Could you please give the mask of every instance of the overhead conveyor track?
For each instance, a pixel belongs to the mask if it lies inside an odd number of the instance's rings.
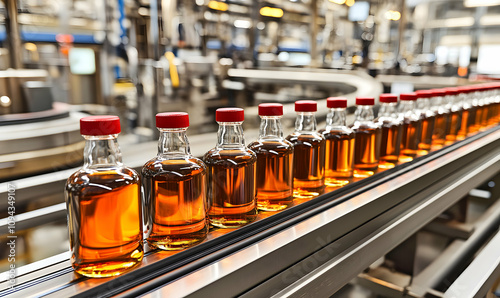
[[[473,189],[500,171],[500,129],[496,127],[451,146],[323,195],[236,230],[228,232],[213,231],[206,242],[187,250],[176,253],[151,252],[146,255],[142,265],[129,273],[110,279],[90,279],[79,277],[71,270],[67,253],[38,266],[36,270],[18,276],[16,289],[6,289],[7,283],[0,284],[3,288],[0,296],[21,297],[40,295],[48,297],[90,296],[99,297],[123,296],[128,297],[157,293],[167,296],[239,296],[248,297],[277,295],[302,296],[306,294],[329,295],[339,289],[367,267],[461,199],[461,195]]]

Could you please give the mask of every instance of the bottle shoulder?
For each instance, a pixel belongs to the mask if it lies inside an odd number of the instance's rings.
[[[354,131],[350,128],[346,126],[340,126],[338,127],[333,127],[330,129],[323,129],[319,131],[326,139],[331,135],[343,135],[345,136],[354,135]]]
[[[324,136],[319,132],[312,132],[308,133],[294,132],[286,137],[286,139],[290,142],[295,145],[298,142],[306,141],[315,142],[320,142],[324,141]]]
[[[285,155],[293,153],[294,150],[293,145],[290,141],[285,139],[281,140],[277,140],[273,141],[265,140],[258,140],[253,142],[247,147],[258,155],[263,154],[270,152],[276,153],[279,155]]]
[[[244,164],[250,164],[255,163],[257,158],[255,152],[247,148],[229,149],[217,148],[213,148],[204,155],[203,160],[207,166],[211,166],[217,164],[227,164],[231,165]]]
[[[384,127],[388,127],[397,126],[402,124],[402,122],[400,118],[391,117],[387,116],[382,116],[378,118],[375,121],[379,126]]]
[[[101,188],[99,189],[109,191],[129,185],[140,184],[140,175],[134,170],[127,167],[101,167],[97,168],[83,168],[78,170],[69,177],[66,182],[66,190],[71,191],[77,191],[85,187],[91,186]]]
[[[187,156],[184,158],[165,158],[157,157],[152,159],[145,164],[142,169],[142,173],[145,178],[153,176],[164,176],[174,180],[180,180],[184,179],[183,177],[193,176],[199,174],[204,174],[206,171],[206,167],[205,163],[201,160],[197,158],[191,156]]]
[[[354,132],[369,130],[376,130],[381,128],[379,124],[375,122],[369,121],[364,122],[366,121],[361,122],[359,121],[355,121],[351,128]]]

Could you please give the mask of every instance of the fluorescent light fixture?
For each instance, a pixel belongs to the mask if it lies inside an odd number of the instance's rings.
[[[401,13],[399,11],[389,10],[384,14],[385,18],[389,20],[398,21],[401,17]]]
[[[341,5],[345,3],[347,1],[345,0],[329,0],[330,2]]]
[[[263,16],[269,17],[280,18],[284,15],[283,10],[279,8],[267,7],[262,7],[260,10],[260,14]]]
[[[228,4],[227,4],[223,2],[215,1],[211,1],[208,3],[208,7],[214,10],[225,11],[229,10],[228,9]]]
[[[465,27],[472,26],[474,23],[474,18],[472,17],[461,17],[459,18],[454,18],[446,19],[445,22],[445,26],[448,27]]]
[[[467,7],[472,7],[489,6],[500,5],[500,0],[464,0],[464,6]]]
[[[251,27],[251,22],[248,20],[244,20],[238,19],[234,21],[234,26],[237,28],[247,29]]]

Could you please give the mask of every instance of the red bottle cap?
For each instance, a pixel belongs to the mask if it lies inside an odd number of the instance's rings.
[[[470,88],[467,86],[460,86],[458,87],[457,88],[459,93],[468,93],[470,92]]]
[[[450,88],[444,88],[444,90],[446,94],[446,95],[450,95],[452,96],[456,95],[460,93],[458,88],[452,87],[448,87]]]
[[[342,97],[330,97],[328,98],[327,99],[327,108],[346,108],[347,106],[347,99]]]
[[[316,112],[317,110],[317,102],[310,100],[301,100],[295,102],[295,111],[298,112]]]
[[[446,95],[445,91],[442,89],[432,89],[431,92],[432,90],[433,97],[437,97],[439,96],[441,97]]]
[[[219,122],[240,122],[244,121],[244,110],[240,108],[220,108],[216,110],[216,121]]]
[[[431,98],[433,94],[431,90],[418,90],[417,92],[416,90],[417,97],[420,98]]]
[[[259,104],[258,109],[259,116],[282,116],[283,114],[283,106],[282,104],[272,103],[265,103],[263,104]]]
[[[393,103],[397,102],[398,96],[394,94],[381,94],[379,98],[379,101],[383,103]]]
[[[400,100],[405,101],[413,101],[417,99],[417,93],[413,92],[409,93],[404,93],[400,94]]]
[[[94,136],[103,135],[117,134],[121,132],[120,121],[118,116],[108,115],[101,116],[93,116],[85,117],[80,119],[80,131],[82,135],[90,135]]]
[[[156,127],[161,128],[182,128],[189,127],[189,117],[188,113],[182,112],[167,112],[163,113],[160,113],[156,114]]]
[[[375,101],[373,97],[356,97],[356,105],[374,105]]]

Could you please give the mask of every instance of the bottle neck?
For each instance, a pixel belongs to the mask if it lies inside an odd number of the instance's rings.
[[[443,97],[439,96],[434,96],[436,97],[432,97],[431,100],[432,108],[435,109],[436,109],[440,108],[443,104]]]
[[[282,116],[261,116],[261,120],[259,134],[259,139],[283,139],[283,131],[281,121]]]
[[[219,122],[219,126],[217,139],[217,143],[216,147],[221,149],[230,148],[244,148],[245,144],[242,126],[242,122]]]
[[[414,113],[415,107],[415,101],[411,100],[402,100],[404,101],[400,101],[399,109],[399,113],[401,114]]]
[[[396,103],[381,103],[379,111],[379,117],[396,117],[397,110],[396,109]]]
[[[356,110],[355,113],[355,122],[371,122],[375,119],[374,118],[373,106],[369,105],[359,105]]]
[[[315,132],[317,128],[317,125],[315,116],[313,112],[298,112],[295,124],[295,131],[298,132]]]
[[[327,115],[326,122],[326,130],[330,130],[336,127],[342,127],[346,126],[346,109],[344,108],[331,108],[328,113]]]
[[[106,135],[94,136],[84,135],[85,141],[86,139],[84,150],[84,168],[90,168],[103,167],[118,166],[122,165],[122,161],[121,152],[117,140],[117,133],[112,135]]]
[[[158,145],[158,155],[180,155],[184,156],[186,155],[190,155],[190,149],[188,140],[186,132],[188,128],[181,128],[171,129],[159,128],[160,134]]]
[[[417,109],[423,111],[428,110],[432,107],[431,106],[430,98],[418,98],[416,102]]]

